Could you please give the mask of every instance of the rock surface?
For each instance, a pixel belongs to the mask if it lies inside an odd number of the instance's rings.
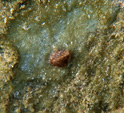
[[[0,108],[1,112],[22,113],[59,113],[77,113],[84,112],[88,113],[93,112],[107,112],[116,111],[117,108],[121,108],[124,104],[124,68],[123,64],[124,60],[124,34],[123,30],[124,22],[124,18],[123,1],[113,0],[105,1],[107,0],[66,0],[60,1],[42,0],[44,1],[36,0],[21,0],[11,1],[7,0],[1,2],[0,19],[0,69]],[[64,50],[73,51],[73,58],[67,67],[63,68],[57,68],[54,66],[50,65],[49,59],[52,52],[58,50]]]

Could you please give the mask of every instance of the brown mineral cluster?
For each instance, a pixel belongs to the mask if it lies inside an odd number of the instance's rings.
[[[55,66],[60,67],[68,66],[67,65],[71,56],[69,51],[65,50],[60,50],[62,51],[57,51],[52,54],[50,58],[50,63]]]

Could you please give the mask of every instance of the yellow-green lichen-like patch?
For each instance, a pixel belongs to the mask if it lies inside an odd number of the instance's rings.
[[[1,112],[6,112],[6,108],[9,102],[9,97],[11,96],[12,90],[12,79],[14,76],[13,69],[15,65],[18,61],[18,54],[16,50],[10,43],[5,40],[5,38],[1,37],[0,40],[0,98],[1,96],[0,101],[0,108]]]
[[[6,1],[2,1],[0,0],[0,35],[2,35],[2,36],[7,34],[8,28],[8,26],[11,21],[11,20],[15,20],[15,19],[18,15],[21,10],[24,10],[25,12],[26,7],[30,4],[29,0],[11,0],[13,1],[10,0]],[[30,9],[26,10],[29,11],[30,11]],[[27,3],[28,1],[28,5]]]

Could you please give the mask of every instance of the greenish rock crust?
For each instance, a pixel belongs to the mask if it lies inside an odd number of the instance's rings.
[[[0,112],[11,113],[94,113],[99,113],[110,112],[114,113],[123,111],[124,105],[124,5],[120,0],[120,2],[113,0],[64,0],[60,1],[58,0],[54,1],[48,0],[6,0],[4,2],[0,0],[0,70]],[[55,51],[65,49],[71,51],[72,55],[69,65],[63,68],[53,67],[49,62],[50,55]]]

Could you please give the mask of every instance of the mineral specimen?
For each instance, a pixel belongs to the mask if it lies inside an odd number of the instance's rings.
[[[60,67],[68,66],[66,65],[68,64],[71,54],[70,56],[70,52],[67,50],[60,50],[62,51],[57,51],[52,54],[50,58],[50,63],[55,66]]]

